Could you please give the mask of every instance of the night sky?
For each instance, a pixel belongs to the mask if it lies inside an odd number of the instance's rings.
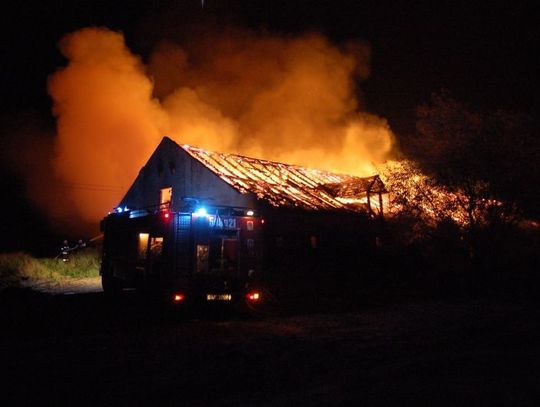
[[[371,77],[359,85],[361,96],[367,110],[386,118],[399,138],[403,138],[414,129],[414,107],[428,101],[431,93],[446,88],[457,98],[479,109],[501,108],[536,113],[539,109],[538,64],[535,60],[540,38],[540,25],[531,2],[517,0],[504,2],[431,2],[379,1],[231,0],[205,0],[203,9],[200,0],[170,1],[76,1],[66,2],[53,0],[40,2],[18,1],[2,13],[2,58],[0,79],[2,92],[0,116],[2,121],[0,144],[2,148],[12,129],[25,121],[29,116],[41,126],[54,131],[54,119],[51,113],[51,101],[47,93],[47,77],[66,62],[58,50],[58,42],[65,34],[87,26],[103,26],[124,32],[128,47],[144,59],[159,40],[169,37],[179,38],[207,28],[231,25],[283,34],[298,34],[308,30],[321,32],[334,42],[343,43],[351,39],[367,40],[372,46]],[[29,245],[28,232],[46,235],[47,225],[24,199],[24,180],[20,179],[2,162],[2,206],[0,251],[25,248],[25,239],[30,250],[44,243]]]

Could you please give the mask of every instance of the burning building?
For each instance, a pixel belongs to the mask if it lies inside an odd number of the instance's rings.
[[[283,270],[315,262],[345,266],[375,247],[374,219],[382,217],[384,185],[377,175],[364,178],[231,154],[216,153],[187,145],[179,145],[165,136],[114,212],[103,220],[104,242],[102,273],[105,291],[114,291],[130,285],[158,286],[183,299],[189,295],[202,299],[232,299],[242,291],[250,277],[265,269]],[[337,261],[346,258],[347,262]]]

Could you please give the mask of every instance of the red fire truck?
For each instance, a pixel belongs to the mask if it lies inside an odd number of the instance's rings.
[[[226,207],[200,208],[184,211],[174,212],[166,208],[135,210],[118,208],[102,220],[101,227],[104,236],[102,262],[100,271],[105,294],[113,296],[118,295],[125,289],[132,288],[160,294],[173,303],[253,303],[262,300],[262,295],[256,283],[260,271],[260,237],[264,220],[250,209]]]

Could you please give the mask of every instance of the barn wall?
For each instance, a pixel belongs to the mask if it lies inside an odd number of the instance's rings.
[[[194,198],[199,200],[201,204],[213,206],[253,207],[255,200],[252,194],[242,194],[221,179],[202,164],[191,156],[170,139],[165,137],[140,172],[138,176],[119,205],[131,208],[141,208],[159,204],[159,193],[162,188],[173,187],[173,207],[177,210],[186,204],[185,198]]]
[[[276,208],[265,213],[264,238],[266,257],[269,266],[278,269],[282,269],[288,273],[295,269],[302,270],[308,269],[361,271],[368,266],[371,257],[375,252],[375,240],[376,234],[375,225],[366,215],[357,213],[307,211],[291,210]]]

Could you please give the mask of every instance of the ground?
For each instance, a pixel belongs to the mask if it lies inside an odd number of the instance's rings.
[[[122,301],[110,303],[98,289],[85,293],[66,287],[67,295],[24,289],[11,289],[0,293],[2,333],[0,351],[3,389],[0,400],[1,405],[65,404],[70,405],[128,405],[252,406],[335,405],[398,406],[404,405],[459,406],[467,405],[536,406],[540,404],[540,310],[536,302],[483,297],[439,302],[414,300],[399,303],[359,304],[355,309],[323,312],[304,310],[263,318],[246,317],[231,313],[177,313],[141,299],[131,292]]]
[[[64,278],[58,281],[40,280],[32,280],[22,281],[21,284],[24,287],[38,292],[56,295],[67,295],[91,293],[95,293],[102,292],[101,277],[88,277],[86,278]]]

